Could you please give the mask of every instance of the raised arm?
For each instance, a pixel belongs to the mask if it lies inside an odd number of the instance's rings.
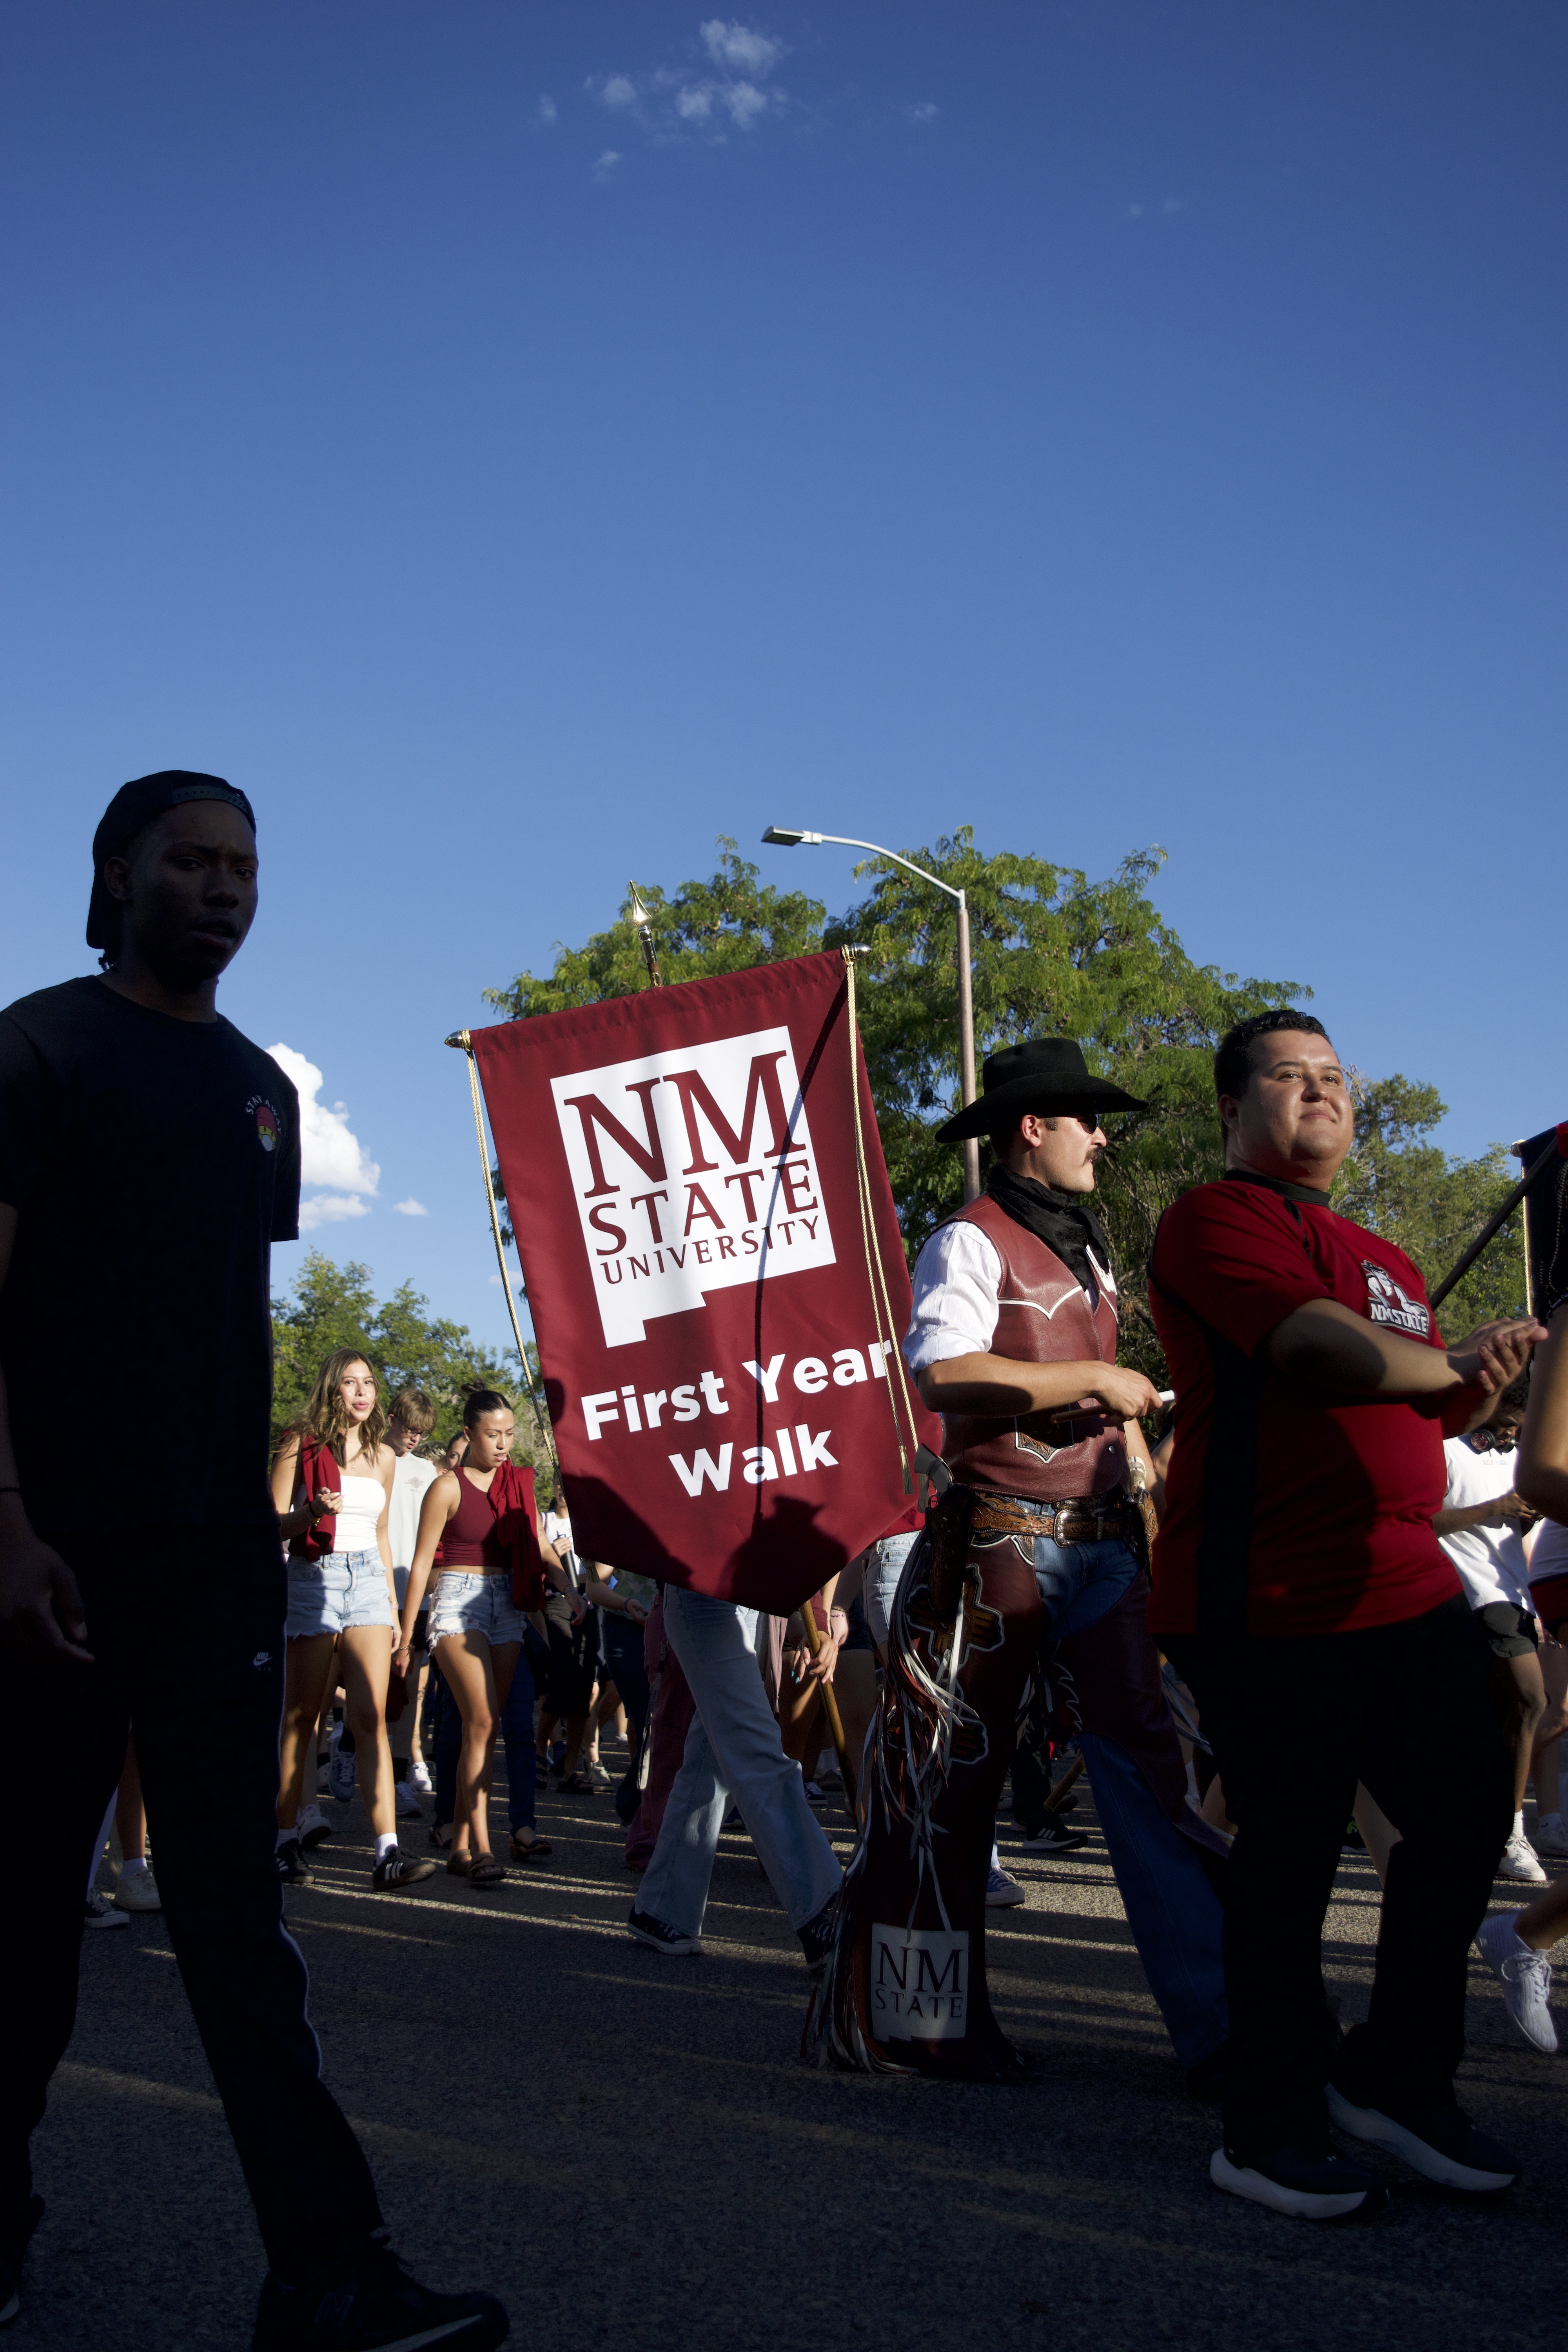
[[[72,1571],[56,1551],[34,1533],[24,1505],[9,1424],[7,1398],[4,1377],[0,1371],[0,1641],[35,1647],[84,1663],[92,1663],[81,1597]],[[4,1288],[16,1241],[17,1213],[14,1206],[0,1202],[0,1288]]]

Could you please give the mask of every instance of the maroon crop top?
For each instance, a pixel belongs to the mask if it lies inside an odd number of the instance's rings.
[[[490,1573],[509,1572],[513,1566],[512,1549],[501,1539],[489,1492],[479,1488],[460,1467],[457,1473],[460,1493],[458,1507],[447,1524],[442,1539],[441,1562],[446,1569]]]

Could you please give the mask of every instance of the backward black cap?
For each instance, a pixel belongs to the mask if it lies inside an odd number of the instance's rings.
[[[110,948],[118,921],[118,904],[105,889],[102,879],[103,862],[120,850],[158,815],[188,802],[221,801],[237,809],[256,831],[255,813],[247,795],[222,778],[195,772],[162,771],[125,783],[112,799],[95,833],[92,846],[93,876],[86,932],[87,945],[99,949]]]

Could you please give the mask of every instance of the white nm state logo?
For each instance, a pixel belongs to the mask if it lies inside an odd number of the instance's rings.
[[[554,1079],[552,1087],[607,1347],[641,1341],[647,1320],[701,1307],[709,1292],[835,1263],[835,1255],[788,1030],[780,1026],[667,1051]]]

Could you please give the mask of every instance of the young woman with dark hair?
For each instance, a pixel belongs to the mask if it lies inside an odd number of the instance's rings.
[[[460,1466],[437,1477],[423,1501],[417,1545],[405,1595],[397,1664],[405,1672],[416,1623],[438,1548],[442,1553],[440,1578],[429,1620],[429,1646],[464,1722],[448,1871],[481,1889],[500,1885],[508,1874],[489,1850],[489,1796],[495,1740],[510,1690],[529,1613],[539,1611],[546,1581],[561,1591],[567,1581],[554,1553],[544,1542],[531,1469],[511,1463],[515,1424],[510,1405],[495,1391],[471,1391],[463,1412],[467,1445]]]
[[[400,1853],[395,1830],[394,1779],[384,1717],[396,1616],[386,1523],[395,1456],[383,1442],[385,1429],[373,1370],[355,1350],[339,1349],[325,1362],[300,1423],[286,1433],[273,1463],[272,1489],[281,1533],[289,1539],[285,1694],[280,1745],[278,1853],[279,1876],[294,1883],[310,1875],[298,1831],[304,1779],[315,1758],[315,1728],[339,1654],[348,1724],[353,1735],[361,1791],[376,1836],[373,1885],[377,1892],[403,1888],[430,1877],[435,1864]]]

